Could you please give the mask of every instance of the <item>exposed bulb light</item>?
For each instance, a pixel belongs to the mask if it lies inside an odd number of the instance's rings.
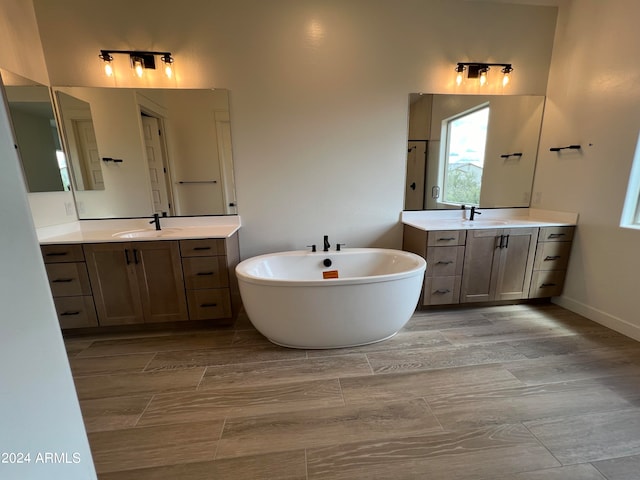
[[[509,66],[505,66],[501,71],[503,74],[502,84],[503,88],[505,87],[509,84],[510,80],[510,75],[513,70],[513,68]]]
[[[104,71],[106,76],[108,77],[112,77],[114,73],[112,63],[113,58],[110,54],[106,52],[103,52],[98,56],[103,60],[104,64]]]
[[[464,78],[463,75],[464,70],[465,72],[466,67],[460,64],[456,67],[455,71],[457,72],[456,79],[455,81],[457,86],[460,86],[462,83]]]
[[[142,77],[144,73],[144,63],[142,58],[138,57],[132,57],[132,65],[135,73],[138,78],[142,78]]]
[[[163,62],[164,66],[164,70],[165,76],[170,80],[173,76],[173,64],[174,60],[171,56],[170,54],[166,54],[161,57],[161,61]]]
[[[487,83],[487,73],[489,69],[488,67],[484,68],[479,71],[479,83],[480,87],[484,87]]]

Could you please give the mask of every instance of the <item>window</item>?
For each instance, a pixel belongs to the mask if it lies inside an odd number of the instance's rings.
[[[484,106],[478,109],[453,117],[445,121],[446,141],[445,154],[441,165],[442,179],[442,201],[447,204],[462,205],[479,205],[489,114],[489,106]]]
[[[629,228],[640,229],[640,136],[639,138],[637,144],[630,176],[620,224],[621,227]]]

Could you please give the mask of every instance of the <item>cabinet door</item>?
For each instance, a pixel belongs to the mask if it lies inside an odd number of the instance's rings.
[[[537,228],[517,228],[502,230],[499,248],[499,254],[494,261],[498,263],[495,292],[492,300],[510,300],[528,298],[533,266],[538,230]]]
[[[99,324],[103,326],[108,325],[117,325],[143,323],[143,312],[139,294],[133,255],[130,243],[101,243],[99,244],[84,244],[84,253],[97,311]]]
[[[146,241],[132,243],[133,254],[144,318],[145,323],[180,321],[188,319],[187,307],[178,241]]]
[[[482,230],[468,230],[467,235],[460,298],[461,303],[489,301],[493,299],[495,288],[495,278],[494,257],[499,250],[502,229],[484,229]]]

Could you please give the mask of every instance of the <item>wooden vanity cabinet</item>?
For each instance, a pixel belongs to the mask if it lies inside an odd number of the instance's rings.
[[[422,296],[422,305],[438,305],[459,303],[460,291],[466,238],[467,232],[463,230],[453,231],[432,231],[426,232],[406,225],[404,229],[403,249],[418,254],[427,260]]]
[[[529,293],[529,298],[537,298],[561,295],[563,288],[575,228],[570,226],[565,227],[545,227],[540,229],[536,251],[532,280]]]
[[[404,224],[403,239],[403,249],[418,254],[427,260],[421,302],[422,306],[485,302],[495,302],[556,296],[562,292],[574,230],[573,226],[477,229],[445,231],[427,231]]]
[[[178,241],[142,241],[138,242],[86,244],[83,246],[100,326],[182,321],[188,319],[186,300]]]
[[[229,323],[234,318],[238,308],[237,301],[234,295],[235,266],[238,262],[237,235],[229,239],[192,239],[180,241],[180,247],[189,314],[191,320],[213,320],[217,323],[222,324]]]
[[[528,298],[538,233],[538,228],[513,228],[511,229],[491,229],[471,230],[467,231],[467,240],[463,270],[460,303],[513,300]]]
[[[98,326],[98,323],[82,246],[77,244],[67,245],[43,245],[41,249],[50,286],[58,318],[61,328],[66,329]]]

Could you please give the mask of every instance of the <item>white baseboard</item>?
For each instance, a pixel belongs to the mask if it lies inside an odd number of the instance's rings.
[[[552,302],[558,305],[614,330],[635,340],[640,341],[640,326],[634,325],[625,320],[614,316],[576,300],[564,296],[552,298]]]

